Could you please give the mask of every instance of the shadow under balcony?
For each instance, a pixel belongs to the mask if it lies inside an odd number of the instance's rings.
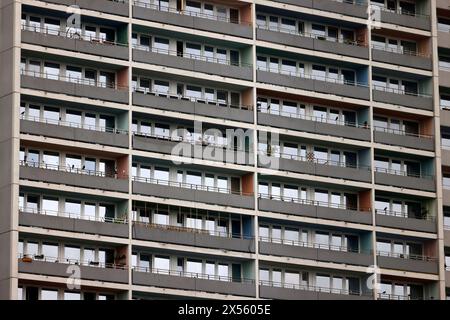
[[[18,269],[19,273],[23,273],[40,275],[54,277],[59,277],[68,278],[72,275],[74,266],[80,268],[80,275],[82,280],[91,280],[103,282],[128,283],[128,269],[124,265],[107,264],[95,262],[84,262],[62,259],[39,256],[30,257],[26,256],[18,259]]]
[[[128,132],[123,130],[85,125],[56,120],[39,118],[27,116],[21,116],[20,125],[20,133],[63,139],[73,141],[77,141],[124,148],[128,148],[129,143],[128,138]]]
[[[435,151],[435,142],[432,136],[428,135],[418,134],[414,134],[403,131],[378,127],[374,127],[374,141],[378,143],[383,143],[383,144],[399,146],[416,149],[431,151]]]
[[[270,71],[262,70],[257,70],[257,81],[263,83],[286,87],[317,92],[326,94],[330,94],[357,99],[368,100],[370,95],[369,89],[366,85],[357,83],[340,81],[332,78],[324,78],[314,77],[310,75],[284,72],[280,72],[279,70]]]
[[[133,239],[151,241],[184,245],[198,247],[217,249],[243,252],[254,253],[255,251],[255,245],[254,238],[249,236],[227,234],[213,231],[166,225],[154,224],[149,224],[135,221],[133,224]]]
[[[417,52],[409,52],[401,51],[396,49],[394,50],[390,48],[373,45],[372,50],[372,58],[374,61],[414,68],[426,70],[432,70],[433,66],[432,64],[432,60],[430,56],[423,55]]]
[[[136,150],[141,150],[185,157],[216,161],[224,163],[229,163],[245,165],[254,165],[253,153],[233,149],[226,146],[209,144],[195,143],[192,141],[187,141],[180,138],[161,137],[153,135],[143,134],[135,132],[133,135],[133,148]]]
[[[356,166],[340,162],[336,162],[318,159],[309,159],[305,157],[286,154],[282,154],[278,157],[269,156],[260,152],[258,156],[258,166],[260,167],[285,171],[321,176],[333,178],[366,182],[372,182],[372,177],[370,167],[364,166]]]
[[[193,273],[173,270],[157,269],[151,269],[139,267],[134,267],[132,273],[132,283],[135,285],[160,287],[165,288],[206,292],[249,297],[255,297],[256,291],[254,280],[246,279],[235,279],[230,277]]]
[[[27,208],[22,208],[19,212],[19,225],[30,227],[34,227],[57,230],[72,232],[124,238],[129,238],[128,225],[125,219],[109,218],[82,217],[74,214],[48,211],[41,210],[40,212]]]
[[[355,41],[338,41],[337,39],[321,37],[311,34],[301,33],[280,27],[275,28],[263,26],[257,26],[256,34],[257,40],[260,40],[299,48],[325,52],[364,59],[369,59],[369,51],[367,47]]]
[[[235,62],[228,60],[223,60],[211,57],[201,56],[185,53],[185,54],[174,51],[167,50],[163,50],[156,48],[150,48],[139,46],[133,48],[133,60],[138,62],[174,68],[207,74],[233,78],[250,81],[253,81],[253,70],[250,64]]]
[[[326,11],[346,15],[361,18],[367,18],[367,1],[359,1],[347,0],[343,1],[331,0],[272,0],[275,2],[283,3],[285,4],[296,5],[308,8]]]
[[[113,58],[124,60],[128,60],[129,53],[127,45],[108,41],[99,38],[91,37],[88,38],[68,33],[64,31],[50,30],[32,26],[26,26],[22,25],[21,39],[23,43],[31,44],[77,52],[96,55],[104,57]]]
[[[247,106],[237,106],[216,101],[206,101],[202,99],[196,99],[188,97],[184,97],[174,94],[166,94],[150,92],[138,89],[133,94],[133,105],[145,107],[149,107],[169,111],[178,112],[202,116],[224,119],[249,123],[253,123],[254,119],[254,115],[251,107]]]
[[[384,252],[377,252],[377,265],[381,268],[413,272],[428,273],[435,274],[439,273],[439,264],[437,259],[424,256],[420,255],[416,255],[396,254]]]
[[[360,208],[359,210],[342,205],[309,200],[296,199],[289,197],[277,197],[264,194],[259,194],[258,205],[258,209],[261,211],[272,212],[307,217],[341,221],[371,225],[372,223],[372,215],[369,209],[364,209]]]
[[[103,12],[105,13],[118,15],[123,16],[129,16],[129,4],[128,0],[94,0],[96,1],[88,0],[47,0],[47,2],[69,6],[73,6],[75,5],[83,9]]]
[[[148,196],[153,196],[163,198],[174,199],[198,202],[210,204],[248,209],[254,209],[254,198],[253,194],[248,194],[241,192],[223,188],[211,187],[199,185],[175,182],[175,181],[160,180],[148,178],[137,177],[133,177],[133,193]]]
[[[261,280],[259,287],[260,298],[282,300],[371,300],[373,296],[366,294],[362,294],[361,292],[342,289],[338,289],[318,287],[308,285],[304,285],[281,283]]]
[[[151,21],[179,26],[192,29],[206,31],[251,39],[253,35],[251,25],[251,23],[246,21],[235,21],[231,19],[219,17],[215,15],[211,15],[182,10],[178,10],[172,7],[165,7],[138,1],[133,1],[133,18],[149,21]]]
[[[46,74],[38,72],[22,70],[21,75],[21,87],[24,88],[44,91],[69,95],[78,97],[95,99],[119,103],[128,104],[128,88],[116,85],[113,83],[102,83],[87,79],[69,78],[57,75]]]
[[[407,230],[423,232],[436,233],[437,231],[437,225],[435,219],[432,217],[428,217],[426,216],[420,217],[406,213],[381,210],[376,209],[376,225],[379,226]]]
[[[260,237],[259,246],[259,254],[264,254],[268,255],[289,257],[319,261],[336,263],[350,265],[368,266],[373,265],[373,256],[369,253],[364,253],[357,250],[352,250],[349,248],[313,243],[306,243],[284,239],[264,238]]]
[[[94,189],[119,192],[128,193],[128,177],[119,177],[113,173],[110,174],[103,172],[92,171],[80,169],[75,169],[67,167],[40,163],[21,161],[20,166],[19,175],[20,179],[43,182]]]
[[[388,88],[376,86],[374,86],[373,91],[373,100],[378,102],[397,105],[430,111],[434,109],[432,97],[427,95],[413,93],[409,93]]]
[[[422,174],[418,174],[408,173],[401,171],[391,170],[383,168],[375,168],[375,183],[377,184],[391,186],[395,187],[412,189],[431,192],[436,192],[436,184],[435,179],[431,176]]]
[[[330,119],[317,118],[317,117],[301,115],[280,111],[280,112],[264,110],[258,107],[258,124],[292,130],[299,130],[300,127],[302,131],[313,133],[332,136],[342,137],[352,139],[367,141],[371,141],[371,135],[367,125],[363,124],[359,125],[359,124],[345,122],[333,121]]]

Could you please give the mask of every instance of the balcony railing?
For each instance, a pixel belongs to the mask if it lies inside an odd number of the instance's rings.
[[[278,238],[270,237],[264,237],[260,236],[259,238],[261,242],[268,242],[272,243],[285,245],[296,246],[307,248],[320,249],[334,251],[342,252],[363,253],[360,249],[354,249],[347,246],[338,246],[330,244],[316,243],[310,242],[306,242],[295,240]]]
[[[397,258],[409,260],[426,261],[434,262],[439,260],[437,258],[416,254],[408,254],[392,252],[382,251],[378,251],[377,249],[376,254],[378,255],[376,256]]]
[[[374,131],[381,132],[398,135],[409,136],[419,138],[429,139],[433,139],[433,136],[431,135],[416,133],[406,132],[408,131],[397,129],[389,128],[377,126],[374,126]]]
[[[251,25],[251,22],[242,20],[237,20],[222,16],[213,14],[209,14],[201,12],[197,12],[189,10],[179,10],[175,7],[157,4],[152,4],[144,2],[138,1],[133,1],[133,6],[141,7],[164,12],[168,12],[178,14],[196,17],[208,19],[217,21],[230,23],[247,25]]]
[[[395,47],[397,48],[390,47],[386,45],[382,45],[374,43],[372,43],[372,49],[388,52],[398,54],[411,56],[415,56],[429,58],[430,56],[431,55],[415,50],[408,50],[410,49]]]
[[[77,32],[74,32],[74,29],[69,28],[65,31],[60,28],[54,27],[50,27],[46,26],[44,27],[26,24],[21,23],[21,29],[24,31],[28,31],[40,33],[48,35],[51,35],[68,38],[76,40],[81,40],[89,42],[93,44],[100,44],[120,46],[127,46],[127,44],[107,40],[104,38],[86,34],[83,35]]]
[[[176,99],[198,103],[230,108],[230,109],[253,110],[252,106],[246,105],[236,104],[230,103],[226,101],[220,100],[210,99],[198,97],[186,96],[171,92],[167,91],[161,91],[151,90],[150,88],[133,86],[133,92],[145,94],[176,100]]]
[[[194,278],[208,280],[213,280],[227,282],[234,282],[254,284],[254,279],[240,278],[211,274],[200,273],[190,272],[179,270],[162,269],[146,267],[137,266],[133,266],[133,270],[139,272],[143,272],[164,275],[182,277]]]
[[[280,201],[291,202],[299,204],[306,205],[325,207],[331,208],[348,210],[357,211],[370,211],[370,208],[358,208],[348,205],[321,201],[313,200],[301,199],[293,197],[287,196],[274,195],[259,193],[258,196],[261,199],[275,200]]]
[[[410,91],[401,89],[387,87],[385,86],[376,85],[372,85],[372,88],[375,90],[384,92],[397,94],[402,95],[412,96],[419,97],[428,98],[432,98],[432,96],[428,94],[424,94]]]
[[[185,188],[193,190],[212,192],[228,194],[234,194],[238,195],[249,196],[253,195],[253,193],[248,193],[227,188],[215,187],[197,184],[193,184],[181,182],[166,180],[150,178],[143,177],[133,176],[133,181],[141,182],[159,185],[166,186],[181,188]]]
[[[82,78],[80,77],[66,76],[58,74],[44,72],[27,69],[21,69],[21,75],[30,76],[40,78],[65,82],[77,84],[82,85],[86,85],[101,88],[109,88],[121,90],[128,90],[127,86],[120,85],[113,82],[109,82],[99,81],[94,79]]]
[[[175,50],[172,50],[154,47],[145,46],[134,44],[133,48],[138,50],[156,53],[166,55],[195,60],[206,62],[226,65],[244,67],[251,68],[252,64],[226,59],[224,59],[207,56],[203,54],[195,54],[183,52],[179,52]]]
[[[348,168],[370,171],[370,166],[367,166],[347,163],[342,161],[336,161],[324,159],[316,158],[312,155],[313,156],[302,156],[283,153],[274,151],[272,154],[269,153],[265,150],[258,150],[258,154],[266,156],[270,156],[282,159],[294,160],[302,162],[306,162],[315,164]]]
[[[435,217],[431,216],[430,216],[425,213],[422,215],[415,214],[412,218],[411,213],[405,212],[399,212],[397,211],[376,209],[375,212],[376,214],[390,216],[403,218],[414,219],[422,220],[435,221]]]
[[[362,292],[348,289],[326,287],[314,286],[306,284],[298,284],[279,282],[264,280],[260,280],[259,283],[262,286],[267,286],[277,288],[294,289],[298,290],[315,292],[320,293],[326,293],[346,295],[355,295],[360,296]]]
[[[258,102],[258,112],[271,114],[286,117],[304,120],[314,121],[317,122],[330,124],[343,126],[356,127],[365,129],[369,129],[370,125],[366,122],[362,123],[358,123],[352,122],[337,118],[320,117],[306,114],[302,113],[297,113],[286,111],[280,109],[276,110],[271,109],[270,106],[266,107],[262,107]]]
[[[57,263],[74,265],[83,266],[95,267],[104,268],[126,270],[127,266],[124,264],[108,263],[90,260],[84,260],[68,258],[50,257],[43,254],[19,254],[17,258],[25,262],[32,262],[28,259],[39,261],[53,263]]]
[[[100,132],[119,134],[128,134],[128,131],[120,129],[113,128],[94,125],[85,124],[60,120],[48,118],[37,116],[32,116],[21,114],[19,119],[30,121],[48,124],[71,127],[71,128],[75,128],[95,131]]]
[[[413,297],[410,295],[404,295],[392,294],[384,292],[380,293],[378,293],[378,298],[382,300],[423,300],[423,297]]]
[[[425,179],[431,179],[435,178],[431,175],[423,174],[424,173],[413,172],[409,172],[402,170],[391,169],[379,167],[375,167],[375,172],[384,173],[388,174],[401,176],[418,178]]]
[[[399,7],[395,9],[390,9],[382,5],[380,5],[374,2],[371,2],[371,6],[375,6],[379,8],[382,11],[396,14],[400,15],[404,15],[414,17],[426,18],[430,18],[430,16],[425,14],[421,14],[416,12],[412,12],[410,11],[404,10],[400,7]]]
[[[368,86],[366,83],[358,82],[354,80],[348,80],[344,79],[340,76],[336,77],[331,77],[319,75],[311,74],[307,74],[304,72],[299,70],[293,71],[284,69],[280,66],[276,68],[272,68],[263,66],[257,66],[257,70],[281,74],[300,78],[327,82],[330,83],[342,85],[347,85],[359,87],[363,87],[367,88]]]
[[[99,171],[82,168],[78,168],[73,166],[66,166],[60,165],[50,164],[43,162],[37,162],[24,160],[20,160],[20,166],[38,168],[42,169],[60,171],[70,173],[100,177],[113,178],[124,179],[128,179],[128,177],[122,175],[120,178],[116,172]]]
[[[128,220],[126,218],[104,217],[106,216],[100,217],[86,215],[82,215],[77,213],[72,213],[60,211],[33,208],[29,207],[20,207],[18,211],[32,214],[36,214],[48,216],[53,216],[83,220],[93,221],[97,222],[116,223],[126,224]]]
[[[303,37],[332,42],[355,46],[366,47],[366,44],[363,42],[353,40],[345,39],[341,37],[338,38],[320,35],[314,33],[302,32],[284,27],[280,26],[275,26],[256,24],[256,27],[259,29],[278,32],[283,33],[289,33],[287,34]]]

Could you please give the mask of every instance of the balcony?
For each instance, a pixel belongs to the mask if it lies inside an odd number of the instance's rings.
[[[372,178],[370,167],[367,166],[347,164],[344,162],[337,162],[333,161],[293,155],[280,153],[277,157],[266,155],[264,151],[259,151],[258,166],[263,167],[272,168],[273,164],[277,164],[275,169],[279,170],[327,177],[341,179],[367,182],[371,182]],[[265,161],[260,161],[262,156]]]
[[[254,199],[253,194],[249,194],[225,188],[209,187],[210,186],[192,184],[163,180],[139,177],[133,177],[133,193],[148,196],[153,196],[163,198],[200,202],[209,204],[249,209],[254,210]]]
[[[430,16],[411,12],[403,11],[399,8],[397,11],[388,9],[383,7],[380,7],[381,22],[386,23],[412,28],[419,29],[427,31],[431,31],[431,20]]]
[[[377,265],[381,268],[414,272],[438,274],[438,259],[427,257],[421,255],[405,254],[397,254],[385,252],[377,252]]]
[[[436,5],[438,9],[440,9],[449,10],[450,8],[450,0],[436,0]]]
[[[120,218],[109,218],[107,217],[99,218],[84,216],[61,212],[54,212],[47,210],[37,210],[29,208],[20,208],[19,213],[19,225],[30,227],[34,227],[57,230],[72,232],[124,238],[128,238],[129,234],[127,220]]]
[[[127,267],[123,265],[102,263],[91,261],[84,261],[61,259],[51,257],[35,256],[33,257],[25,256],[18,259],[18,269],[19,273],[33,274],[51,277],[59,277],[68,278],[73,272],[71,268],[76,267],[80,268],[80,275],[82,280],[92,280],[102,282],[128,284],[128,271]]]
[[[372,215],[369,209],[361,209],[357,210],[348,206],[312,200],[297,199],[290,197],[285,197],[273,196],[265,194],[259,194],[258,205],[258,209],[261,211],[274,212],[285,214],[310,217],[315,218],[341,221],[371,225],[372,223]]]
[[[445,284],[446,288],[450,288],[450,268],[447,267],[445,273]]]
[[[441,152],[441,157],[442,165],[446,166],[450,166],[450,151],[449,146],[446,145],[445,146],[443,142]]]
[[[55,165],[25,161],[21,161],[19,175],[21,179],[72,186],[118,192],[128,193],[128,177],[120,177],[116,174],[97,171],[86,170]]]
[[[341,0],[272,0],[275,2],[283,3],[285,4],[296,5],[308,8],[326,11],[355,17],[367,19],[367,1]]]
[[[371,300],[372,296],[368,294],[363,294],[358,290],[351,290],[332,288],[327,288],[308,285],[301,285],[261,280],[259,287],[260,298],[269,299],[294,300]]]
[[[207,248],[244,252],[253,253],[255,252],[255,245],[254,238],[250,236],[246,236],[231,234],[215,231],[182,227],[166,225],[144,223],[135,221],[133,225],[133,239],[148,241],[152,241]]]
[[[438,28],[438,45],[441,49],[442,48],[450,49],[450,29],[448,28],[439,28],[439,25]]]
[[[443,87],[450,88],[450,68],[448,65],[446,66],[439,65],[439,85]],[[450,33],[446,36],[450,37]]]
[[[235,78],[237,79],[251,81],[253,80],[253,72],[252,65],[240,62],[221,59],[201,55],[197,55],[186,53],[181,53],[176,51],[159,49],[140,46],[134,46],[133,51],[133,60],[137,62],[162,66],[197,72],[225,77]]]
[[[348,265],[352,265],[369,266],[373,264],[373,258],[371,254],[362,252],[345,247],[341,247],[316,243],[308,243],[290,240],[260,237],[259,246],[259,254],[264,254],[268,255],[289,257],[312,260],[336,263]]]
[[[26,43],[41,46],[66,50],[70,51],[83,53],[124,60],[128,60],[128,48],[126,44],[111,42],[98,38],[90,36],[83,36],[63,31],[32,26],[22,25],[22,30],[21,35],[22,43]]]
[[[218,145],[204,141],[204,143],[185,139],[178,137],[156,136],[158,135],[139,133],[135,132],[133,136],[133,148],[136,150],[140,150],[180,156],[221,162],[224,163],[231,163],[245,165],[254,165],[253,153],[239,150],[223,145]]]
[[[174,94],[151,92],[138,88],[133,93],[133,105],[145,107],[149,107],[169,111],[185,113],[195,115],[238,121],[248,123],[254,123],[254,115],[251,107],[242,105],[234,105],[227,103],[216,101],[207,101],[203,99],[189,97],[185,97]]]
[[[406,92],[401,90],[389,88],[382,86],[377,86],[373,85],[373,101],[397,105],[419,109],[431,111],[434,109],[432,96],[428,95],[413,93]]]
[[[376,225],[384,227],[400,229],[422,232],[437,233],[437,225],[435,220],[433,217],[424,215],[425,216],[421,217],[415,215],[411,215],[407,213],[376,209]]]
[[[432,192],[436,192],[436,185],[434,177],[430,175],[426,175],[419,173],[408,173],[404,171],[401,171],[383,168],[375,168],[375,183],[377,184],[391,186],[395,187],[412,189],[425,191]]]
[[[126,104],[128,104],[128,87],[121,86],[114,83],[99,82],[89,79],[71,78],[59,75],[48,74],[29,70],[21,70],[21,87],[24,88],[50,92],[69,95],[77,97],[88,98]]]
[[[299,48],[325,52],[364,59],[369,59],[369,51],[363,44],[356,41],[347,41],[340,39],[321,37],[313,34],[303,33],[281,27],[264,26],[258,25],[257,27],[256,34],[257,40],[260,40]]]
[[[304,90],[312,91],[326,94],[330,94],[352,98],[365,100],[369,100],[369,89],[365,84],[346,81],[339,79],[309,75],[295,72],[290,72],[279,69],[262,69],[258,67],[257,74],[257,82],[287,87]]]
[[[385,128],[383,127],[374,127],[374,142],[390,145],[400,146],[408,148],[424,150],[429,151],[435,151],[435,142],[433,136],[421,134],[414,134],[399,130]]]
[[[443,187],[442,191],[443,203],[445,206],[450,206],[450,185],[443,183]]]
[[[129,4],[127,0],[98,0],[94,1],[90,0],[47,0],[47,2],[52,3],[70,6],[76,5],[82,9],[97,11],[103,12],[105,13],[118,15],[123,16],[129,16]]]
[[[92,126],[85,124],[75,123],[57,120],[21,115],[20,126],[20,131],[21,133],[75,141],[125,148],[128,148],[128,132],[123,130],[102,127]]]
[[[444,246],[446,247],[450,247],[450,225],[444,225]]]
[[[440,122],[442,126],[450,127],[450,109],[447,107],[445,107],[441,106],[440,117]],[[450,147],[450,145],[446,146],[449,147]]]
[[[431,71],[433,67],[431,58],[429,55],[421,54],[417,52],[408,51],[404,49],[395,49],[385,46],[378,46],[374,44],[372,47],[372,58],[374,61],[414,68],[420,69],[427,70]]]
[[[181,271],[161,269],[153,269],[138,267],[134,267],[132,273],[133,285],[150,286],[182,290],[199,291],[229,295],[243,296],[250,297],[255,297],[256,291],[254,280],[246,279],[234,279],[230,277],[187,272]]]
[[[251,22],[243,21],[236,21],[232,19],[225,18],[215,15],[211,15],[183,10],[178,10],[172,7],[160,6],[139,1],[133,1],[133,18],[135,18],[147,21],[151,21],[199,30],[251,39],[253,35],[251,26]]]
[[[282,111],[276,111],[264,109],[258,106],[258,124],[292,130],[299,130],[299,127],[303,131],[312,133],[366,141],[370,141],[371,137],[369,128],[367,124],[359,124],[341,121],[337,121],[334,119],[327,119]]]

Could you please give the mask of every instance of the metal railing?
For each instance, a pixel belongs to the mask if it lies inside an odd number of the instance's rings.
[[[404,15],[408,16],[424,18],[429,18],[430,16],[426,14],[416,13],[418,12],[412,12],[404,10],[403,11],[401,7],[399,7],[395,9],[390,9],[386,7],[379,5],[376,3],[371,2],[371,6],[377,6],[381,11],[393,13],[400,15]]]
[[[250,26],[252,23],[241,19],[236,20],[231,18],[213,14],[209,14],[201,12],[197,12],[188,10],[180,10],[175,7],[169,6],[163,6],[156,4],[151,4],[139,1],[133,1],[133,5],[135,6],[166,12],[184,15],[202,18],[229,23],[246,25]]]
[[[252,240],[255,238],[252,236],[250,236],[228,232],[224,232],[215,230],[211,230],[199,228],[195,228],[183,226],[178,226],[167,224],[159,224],[134,220],[133,223],[138,225],[142,225],[148,228],[153,229],[160,229],[169,231],[173,231],[190,233],[194,233],[212,236],[224,238],[229,238],[247,240]]]
[[[372,43],[372,49],[373,49],[386,52],[394,53],[403,55],[414,56],[422,57],[426,58],[430,58],[430,55],[416,50],[410,50],[405,48],[401,48],[395,47],[397,48],[390,47],[387,45],[382,45],[374,43]]]
[[[424,94],[415,92],[408,91],[406,90],[388,87],[384,86],[376,85],[372,85],[372,88],[377,91],[379,91],[397,94],[402,95],[412,96],[419,97],[428,98],[432,98],[432,96],[428,94]]]
[[[413,172],[409,172],[402,170],[398,170],[385,168],[379,167],[375,167],[375,172],[391,174],[392,175],[404,176],[417,178],[428,179],[433,179],[434,177],[433,175],[429,175],[421,173]]]
[[[260,280],[258,285],[263,286],[276,287],[286,289],[294,289],[298,290],[315,292],[320,293],[326,293],[346,295],[353,295],[360,296],[363,294],[359,291],[346,289],[336,288],[324,287],[308,285],[287,283],[283,282],[279,282],[264,280]]]
[[[320,75],[308,74],[299,70],[293,71],[289,70],[285,70],[281,65],[276,68],[272,68],[265,66],[257,66],[257,70],[281,74],[300,78],[326,82],[331,83],[342,85],[346,85],[359,87],[363,87],[367,88],[368,87],[367,83],[364,83],[352,80],[346,80],[341,77],[343,76],[338,76],[337,78],[333,77],[324,76]]]
[[[407,295],[389,294],[384,292],[382,293],[378,293],[378,298],[382,300],[424,300],[423,297],[412,297],[411,295]]]
[[[252,196],[254,193],[248,193],[240,191],[233,190],[229,188],[214,187],[210,186],[195,184],[166,180],[150,178],[143,177],[133,176],[133,181],[135,181],[154,184],[167,186],[181,188],[185,188],[194,190],[212,192],[228,194],[234,194],[244,196]]]
[[[133,48],[138,50],[156,53],[161,54],[183,58],[202,61],[205,62],[220,64],[225,65],[242,67],[251,68],[252,64],[239,61],[235,61],[228,59],[224,59],[207,56],[203,54],[196,54],[181,52],[175,50],[165,49],[134,44]]]
[[[38,71],[27,69],[21,69],[21,75],[31,76],[34,77],[71,83],[82,85],[86,85],[101,88],[110,88],[118,90],[128,90],[127,86],[120,85],[113,82],[104,82],[93,79],[84,78],[78,77],[65,76],[58,74],[49,73]]]
[[[291,202],[299,204],[306,205],[325,207],[331,208],[348,210],[355,211],[359,211],[370,212],[370,208],[358,208],[351,206],[347,205],[321,201],[313,200],[301,199],[293,197],[258,193],[258,198],[263,199],[274,200],[278,201]]]
[[[27,207],[19,207],[19,212],[23,212],[25,213],[49,216],[54,216],[66,218],[71,218],[75,219],[93,221],[97,222],[116,223],[127,224],[127,218],[123,218],[101,217],[85,215],[60,211],[51,210],[43,209],[39,209]]]
[[[287,28],[278,25],[276,26],[271,26],[267,24],[264,25],[258,24],[255,25],[259,29],[278,32],[282,33],[286,33],[297,36],[321,40],[349,45],[355,46],[366,47],[367,45],[363,42],[352,40],[344,39],[341,37],[337,38],[333,37],[319,35],[314,33],[304,32],[300,32],[300,31]]]
[[[94,125],[91,125],[83,123],[78,123],[60,120],[53,119],[37,116],[32,116],[21,114],[19,119],[30,121],[42,123],[69,127],[83,129],[100,132],[119,134],[128,134],[128,131],[126,130],[119,129]]]
[[[377,250],[376,252],[377,256],[397,258],[409,260],[428,261],[433,262],[438,261],[438,259],[433,257],[429,257],[424,255],[414,254],[409,254],[390,252]]]
[[[227,102],[211,99],[186,96],[171,92],[168,91],[166,92],[151,90],[149,88],[133,86],[133,92],[151,95],[175,100],[180,100],[189,101],[197,103],[213,105],[223,107],[227,107],[231,109],[237,109],[246,110],[250,111],[253,110],[252,106],[246,105],[238,105]]]
[[[19,254],[17,259],[30,259],[43,262],[54,263],[66,264],[84,266],[104,268],[126,270],[128,267],[124,264],[110,263],[98,262],[100,261],[85,260],[54,257],[49,257],[42,254]]]
[[[422,220],[435,221],[435,217],[427,215],[426,213],[422,215],[416,214],[415,213],[412,217],[412,213],[404,212],[400,212],[391,210],[387,210],[377,209],[375,211],[376,214],[403,218],[412,219]]]
[[[433,139],[433,136],[431,135],[424,134],[418,133],[414,133],[408,132],[405,130],[396,129],[383,127],[377,126],[373,126],[374,131],[388,133],[398,135],[409,136],[413,137],[429,139]]]
[[[312,121],[336,125],[354,127],[368,129],[371,127],[368,123],[362,123],[360,124],[352,122],[337,118],[321,117],[306,114],[302,113],[297,113],[286,111],[280,109],[276,110],[271,109],[270,106],[266,107],[262,107],[259,102],[257,108],[258,112],[271,114],[286,117],[299,119]]]
[[[311,242],[306,242],[295,240],[286,239],[270,237],[264,237],[260,236],[259,239],[262,242],[267,242],[284,245],[297,246],[306,248],[319,249],[342,252],[361,253],[366,253],[361,250],[351,248],[347,246],[338,246],[330,244],[317,243]]]
[[[67,166],[51,164],[48,164],[44,162],[37,162],[24,160],[20,160],[20,166],[37,168],[42,169],[59,171],[63,172],[70,173],[85,175],[100,177],[112,178],[121,179],[127,179],[129,178],[121,174],[120,176],[115,172],[111,172],[91,170],[83,168],[79,168],[72,166]]]
[[[370,171],[370,166],[367,166],[347,163],[342,161],[336,161],[324,159],[317,158],[313,156],[303,156],[288,154],[280,152],[275,151],[270,154],[268,154],[267,150],[258,150],[258,153],[261,155],[278,158],[299,161],[302,162],[306,162],[316,164],[329,166],[333,166],[347,168],[355,169],[364,170]]]
[[[123,47],[129,46],[125,43],[121,43],[114,41],[109,41],[104,38],[91,35],[87,34],[81,34],[69,28],[68,30],[64,31],[59,28],[55,28],[46,26],[44,27],[26,24],[21,23],[21,29],[24,31],[28,31],[40,33],[47,35],[51,35],[68,38],[76,40],[80,40],[90,42],[93,44],[102,44],[114,46],[125,46]]]
[[[211,280],[227,282],[232,282],[247,283],[252,284],[255,282],[253,279],[243,278],[237,278],[233,277],[201,273],[190,272],[178,270],[162,269],[146,267],[137,266],[133,266],[133,270],[140,272],[143,272],[157,274],[172,276],[192,278],[202,279],[207,280]]]

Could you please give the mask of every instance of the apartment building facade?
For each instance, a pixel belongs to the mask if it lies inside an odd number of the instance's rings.
[[[0,188],[0,299],[269,299],[435,300],[450,297],[450,152],[450,68],[450,0],[239,0],[225,1],[181,0],[48,0],[1,1],[1,24]]]

